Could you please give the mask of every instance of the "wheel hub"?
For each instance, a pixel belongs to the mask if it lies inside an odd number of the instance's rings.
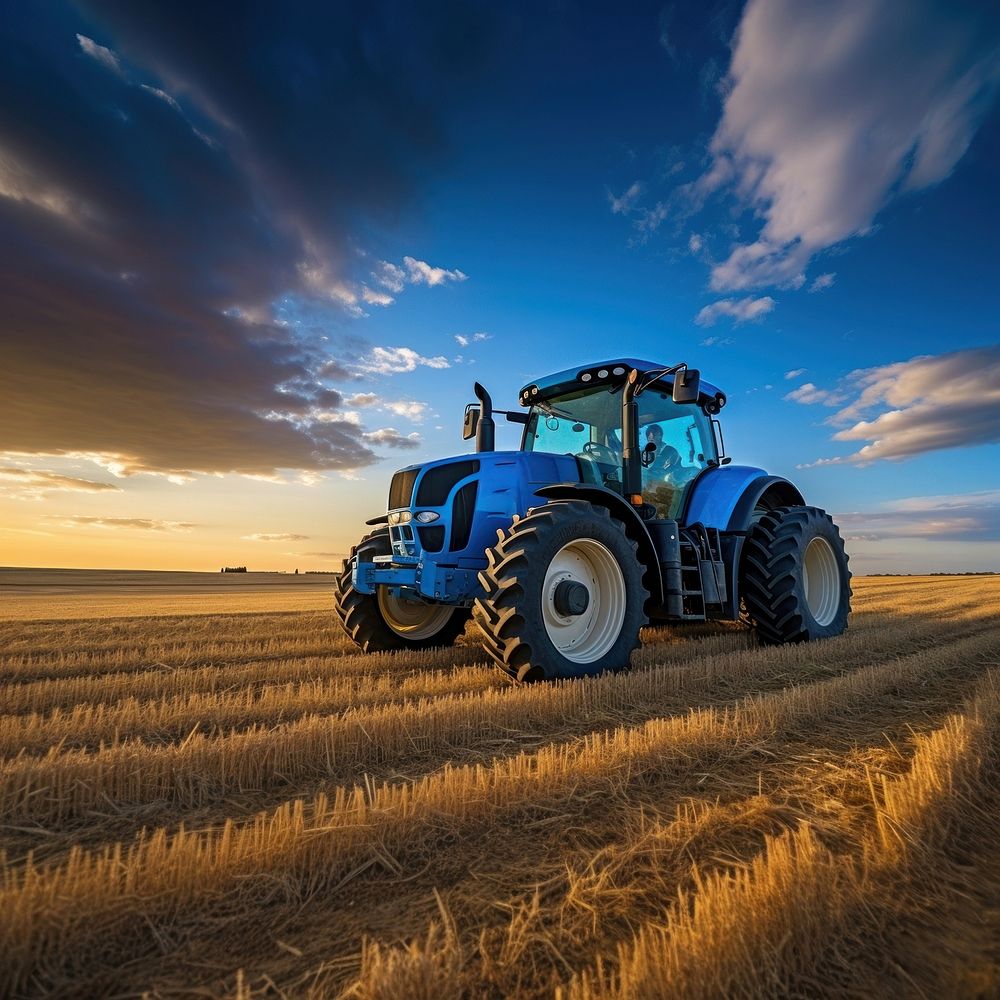
[[[567,543],[553,557],[546,571],[542,589],[542,618],[547,634],[555,649],[568,660],[577,663],[592,663],[605,655],[618,639],[625,619],[627,599],[624,577],[615,557],[609,549],[595,538],[582,537]]]
[[[828,540],[817,535],[807,545],[804,555],[802,568],[803,588],[809,610],[816,622],[821,626],[828,626],[836,617],[840,604],[840,572],[833,549]]]
[[[427,604],[395,594],[387,586],[379,586],[377,600],[384,621],[393,632],[402,637],[412,640],[422,640],[432,638],[448,623],[455,610],[453,606]]]
[[[582,583],[573,580],[565,579],[557,583],[553,596],[553,601],[556,611],[561,615],[568,617],[581,615],[586,611],[590,603],[590,596],[586,586]]]

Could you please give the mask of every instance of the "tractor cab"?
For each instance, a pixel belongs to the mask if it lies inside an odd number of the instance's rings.
[[[641,502],[646,517],[679,518],[690,488],[701,472],[721,464],[722,436],[713,417],[725,403],[725,395],[691,371],[657,375],[663,366],[634,359],[621,359],[583,370],[566,371],[523,388],[519,398],[530,407],[522,441],[523,451],[572,455],[577,461],[581,482],[603,487],[625,496],[626,409],[622,407],[629,372],[648,372],[632,393],[637,405],[634,421],[638,439],[630,454],[638,465]]]

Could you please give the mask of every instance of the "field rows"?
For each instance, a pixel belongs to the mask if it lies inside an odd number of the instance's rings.
[[[484,664],[471,627],[463,646],[407,656],[360,657],[318,614],[212,617],[183,619],[37,624],[8,625],[0,740],[0,814],[6,849],[0,904],[1,995],[166,995],[188,991],[251,998],[274,988],[289,996],[561,996],[570,998],[858,993],[887,992],[976,996],[1000,990],[1000,850],[1000,588],[995,580],[860,580],[851,629],[838,640],[798,647],[760,648],[737,626],[650,631],[630,673],[556,685],[513,686]]]
[[[158,743],[184,739],[198,730],[245,730],[256,725],[269,727],[313,714],[340,714],[376,706],[506,689],[500,675],[487,668],[481,650],[469,646],[415,653],[255,662],[238,667],[209,668],[161,677],[154,672],[66,679],[23,684],[13,691],[7,707],[15,712],[0,716],[0,758],[44,752],[56,745],[61,751],[135,739]],[[711,686],[718,680],[736,681],[743,674],[747,635],[734,632],[698,642],[688,641],[639,651],[634,662],[635,671],[695,661]],[[968,631],[968,623],[951,627],[935,622],[918,624],[903,637],[879,635],[878,621],[862,622],[844,644],[848,667],[856,661],[850,657],[901,656],[939,642],[944,635]],[[666,693],[662,685],[679,682],[677,678],[653,677],[654,690],[633,696],[629,692],[650,682],[650,678],[604,678],[611,692],[599,703],[602,711],[613,711],[616,699],[625,704],[634,696],[658,710]],[[800,678],[811,662],[807,651],[764,650],[757,659],[763,669],[749,678],[765,684],[794,670]],[[533,697],[528,690],[505,694],[505,703],[523,704]],[[24,711],[31,705],[53,706],[48,712]],[[685,674],[680,682],[687,684],[698,672]],[[553,717],[561,702],[549,701]],[[570,684],[573,691],[593,690]]]

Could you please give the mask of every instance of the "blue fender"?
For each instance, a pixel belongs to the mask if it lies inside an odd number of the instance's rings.
[[[797,488],[786,479],[769,475],[762,469],[745,466],[730,465],[709,468],[698,477],[691,490],[683,519],[684,524],[699,523],[723,531],[746,531],[750,525],[752,512],[765,493],[773,492],[779,504],[803,504],[804,500]]]
[[[725,617],[736,619],[740,612],[740,568],[743,544],[752,523],[752,515],[759,501],[768,494],[767,500],[770,506],[803,504],[804,500],[797,488],[785,478],[769,475],[760,468],[732,465],[709,468],[696,480],[689,496],[683,524],[699,523],[720,530],[727,586],[727,601],[724,606]]]

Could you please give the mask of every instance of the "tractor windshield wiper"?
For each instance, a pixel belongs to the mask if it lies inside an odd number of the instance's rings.
[[[557,417],[561,417],[565,419],[576,420],[576,417],[572,414],[559,409],[548,402],[541,401],[533,404],[536,408],[549,415]]]

